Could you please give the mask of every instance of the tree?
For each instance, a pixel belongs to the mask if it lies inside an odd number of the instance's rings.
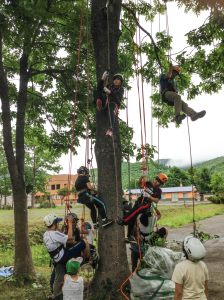
[[[38,191],[44,192],[45,190],[47,180],[49,176],[47,172],[59,172],[61,167],[58,164],[58,159],[61,153],[55,152],[55,150],[49,147],[49,139],[44,128],[40,127],[30,127],[26,128],[25,135],[25,149],[26,153],[25,158],[25,176],[26,190],[27,194],[31,193],[32,197],[31,202],[31,206],[34,207],[35,201],[35,193]]]
[[[224,197],[224,179],[222,175],[223,174],[215,173],[213,175],[212,173],[211,180],[211,189],[212,193],[217,196],[217,197],[222,198]]]
[[[5,154],[2,146],[2,142],[0,139],[0,207],[1,209],[3,205],[2,201],[4,198],[4,206],[6,206],[6,197],[10,195],[11,193],[11,185],[10,178],[8,170],[7,165]]]
[[[25,280],[34,275],[34,271],[28,236],[28,222],[27,207],[26,184],[24,178],[25,170],[24,166],[25,156],[24,138],[25,128],[33,125],[44,127],[47,119],[51,125],[52,129],[48,146],[56,152],[67,151],[70,146],[71,129],[71,120],[73,113],[73,102],[75,82],[72,78],[77,60],[74,50],[77,45],[77,37],[79,33],[79,19],[81,6],[80,2],[66,1],[67,2],[55,1],[5,1],[0,3],[0,95],[2,106],[3,142],[11,181],[14,204],[15,236],[15,274]],[[84,130],[83,121],[85,112],[80,114],[76,123],[77,127],[74,142],[74,146],[78,145],[78,139]],[[79,95],[81,111],[83,105],[82,100],[86,97],[80,83]],[[14,147],[12,136],[12,119],[16,124],[16,134]],[[63,57],[58,55],[60,49],[66,50],[67,56]],[[18,88],[12,79],[19,79]],[[85,78],[85,70],[82,70],[81,78]],[[57,87],[57,92],[53,92],[53,87]],[[83,86],[87,82],[83,79]],[[85,53],[80,54],[85,58]]]
[[[109,216],[115,219],[120,212],[122,192],[121,181],[121,148],[118,122],[115,122],[113,139],[108,139],[105,133],[108,128],[108,114],[106,111],[96,112],[96,142],[95,151],[98,169],[98,186],[100,194],[106,202]],[[91,27],[93,41],[97,79],[101,77],[104,71],[109,68],[110,70],[110,82],[112,78],[112,75],[119,71],[117,51],[120,34],[119,26],[121,7],[121,0],[117,0],[109,3],[107,9],[105,0],[92,1],[91,8],[92,12]],[[100,293],[99,299],[118,299],[117,291],[128,272],[128,266],[127,261],[126,248],[122,242],[124,238],[124,229],[115,224],[111,227],[100,231],[99,239],[100,263],[94,279],[94,292]],[[109,41],[108,39],[107,30],[109,34]]]
[[[196,172],[194,172],[194,183],[197,189],[201,196],[201,200],[204,200],[204,194],[210,192],[211,190],[210,183],[211,185],[211,176],[209,170],[206,168],[204,168],[200,170],[196,170]]]
[[[172,187],[177,186],[187,186],[191,184],[191,182],[187,172],[177,167],[172,167],[171,169],[170,167],[168,174],[167,174],[169,179],[167,183],[166,182],[166,186]]]

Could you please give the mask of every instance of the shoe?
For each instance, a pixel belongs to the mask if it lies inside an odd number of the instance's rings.
[[[107,136],[112,136],[113,134],[112,129],[108,129],[106,133]]]
[[[175,119],[174,119],[177,125],[180,125],[182,122],[186,117],[186,115],[184,114],[180,115],[175,116]]]
[[[125,241],[126,243],[137,244],[137,242],[134,236],[132,235],[128,236],[126,239],[125,237]]]
[[[103,228],[108,226],[112,224],[113,222],[113,220],[111,219],[104,219],[106,220],[102,220],[102,226]]]
[[[116,223],[119,225],[123,226],[124,224],[124,222],[122,218],[118,216],[116,220]]]
[[[98,223],[94,223],[93,226],[95,230],[99,229],[99,224]]]
[[[98,98],[96,102],[96,106],[98,111],[101,111],[102,109],[102,100]]]
[[[206,112],[204,109],[203,111],[196,113],[192,116],[191,115],[191,120],[194,121],[195,121],[200,118],[203,118],[205,116]]]

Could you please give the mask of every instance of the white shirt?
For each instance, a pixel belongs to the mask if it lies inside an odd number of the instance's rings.
[[[189,260],[184,260],[176,265],[174,272],[172,276],[172,281],[179,284],[183,285],[183,295],[182,300],[205,300],[207,299],[205,293],[205,281],[208,280],[208,270],[206,265],[203,261],[193,262]]]
[[[83,278],[79,276],[78,277],[76,281],[74,281],[70,275],[66,274],[65,277],[64,284],[62,288],[63,294],[63,300],[83,300],[83,293],[84,287]]]
[[[93,245],[94,241],[94,230],[92,229],[86,229],[88,230],[85,230],[89,232],[85,234],[85,237],[89,244],[92,245]]]
[[[55,250],[62,245],[65,247],[68,239],[68,235],[65,235],[65,234],[58,231],[53,231],[49,230],[44,233],[43,238],[45,245],[49,253]],[[57,262],[63,257],[64,253],[64,249],[61,249],[59,253],[54,256],[54,261]]]

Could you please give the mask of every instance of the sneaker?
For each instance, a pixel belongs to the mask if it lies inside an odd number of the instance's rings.
[[[113,222],[113,220],[111,219],[104,219],[106,220],[102,220],[102,226],[103,228],[108,226],[112,224]]]
[[[132,235],[128,236],[126,239],[125,237],[125,241],[126,243],[137,244],[137,242],[134,236]]]
[[[108,129],[106,133],[107,136],[112,136],[113,134],[112,129]]]
[[[194,121],[195,121],[200,118],[203,118],[205,116],[206,112],[204,109],[203,111],[196,113],[192,116],[191,115],[191,120]]]
[[[116,223],[119,225],[123,226],[124,224],[124,222],[122,218],[118,216],[116,220]]]
[[[96,106],[98,111],[101,111],[102,109],[102,100],[98,98],[96,102]]]
[[[186,115],[184,114],[180,115],[175,116],[175,119],[174,119],[177,125],[180,125],[182,122],[186,117]]]
[[[95,230],[99,229],[99,224],[98,223],[94,223],[93,226]]]

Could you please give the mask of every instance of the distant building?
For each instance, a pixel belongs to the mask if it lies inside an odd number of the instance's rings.
[[[49,200],[53,202],[56,205],[60,205],[64,204],[64,196],[60,195],[58,195],[59,190],[60,190],[64,188],[68,188],[68,174],[61,174],[57,175],[53,175],[49,178],[47,183],[46,185],[45,192],[49,194]],[[76,193],[72,193],[68,196],[65,197],[69,198],[69,201],[73,202],[77,200],[77,196]],[[77,176],[78,175],[71,175],[70,191],[72,189],[75,183]],[[35,194],[35,198],[44,196],[44,193],[38,192]]]
[[[174,202],[178,202],[180,200],[192,200],[193,197],[197,198],[197,192],[195,188],[193,188],[193,193],[192,190],[192,186],[180,186],[178,187],[169,187],[161,188],[162,190],[162,199]],[[143,190],[137,189],[131,189],[130,192],[132,195],[132,199],[134,199],[141,195],[141,191]],[[126,198],[127,197],[129,193],[127,190],[125,193]]]

